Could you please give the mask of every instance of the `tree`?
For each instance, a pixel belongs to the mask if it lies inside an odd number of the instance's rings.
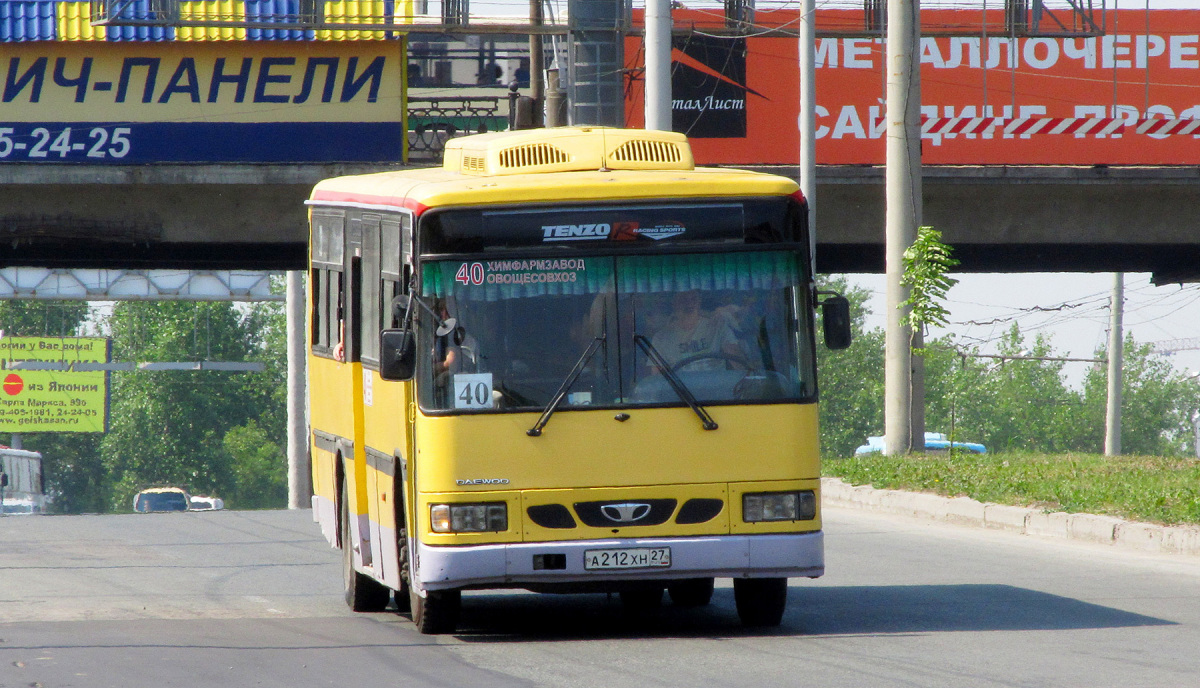
[[[904,321],[914,333],[922,332],[929,326],[947,326],[949,312],[943,304],[949,290],[958,281],[945,274],[960,262],[951,257],[951,248],[942,242],[940,232],[929,226],[921,226],[918,230],[915,240],[903,253],[904,274],[901,279],[901,285],[910,287],[910,297],[900,305],[911,308]]]
[[[952,435],[955,440],[982,442],[991,451],[1083,452],[1100,453],[1103,448],[1107,369],[1093,365],[1080,390],[1069,387],[1064,376],[1065,361],[1045,360],[1059,357],[1048,338],[1040,334],[1030,343],[1015,323],[995,346],[999,359],[978,357],[978,348],[963,348],[949,336],[925,345],[927,427]],[[821,450],[825,457],[847,456],[870,435],[880,434],[883,424],[883,332],[864,330],[866,291],[847,288],[845,278],[824,278],[820,288],[845,292],[852,304],[854,344],[845,351],[818,350],[821,391]],[[1192,453],[1193,432],[1191,419],[1200,411],[1200,384],[1176,371],[1167,361],[1153,354],[1150,345],[1139,345],[1129,336],[1125,345],[1123,408],[1123,445],[1127,453],[1175,456]],[[1105,357],[1102,348],[1095,357]]]
[[[112,508],[124,511],[133,494],[148,485],[165,483],[186,487],[197,493],[232,494],[237,492],[235,461],[226,449],[225,437],[230,430],[248,424],[249,419],[262,417],[265,425],[259,426],[269,438],[276,414],[270,407],[276,397],[269,374],[252,375],[206,371],[138,371],[113,373],[111,430],[103,442],[103,455],[113,483]],[[210,360],[243,361],[262,351],[258,345],[253,308],[248,315],[241,313],[231,304],[223,302],[122,302],[115,307],[110,325],[115,355],[124,360],[153,361]]]
[[[1036,359],[1057,357],[1049,340],[1040,335],[1029,345],[1015,324],[998,343],[998,354],[1015,358],[986,359],[972,357],[979,352],[975,349],[961,350],[945,340],[927,349],[938,352],[930,360],[927,384],[931,425],[947,430],[953,425],[955,438],[982,442],[992,451],[1018,450],[1057,451],[1077,450],[1087,429],[1082,414],[1083,405],[1081,395],[1068,387],[1063,376],[1063,361]]]
[[[240,508],[284,508],[288,497],[286,442],[287,407],[286,390],[287,365],[286,346],[286,319],[281,303],[257,303],[248,310],[246,323],[255,357],[264,360],[266,371],[252,374],[247,380],[246,390],[253,398],[252,404],[260,412],[243,424],[229,430],[224,437],[224,447],[230,458],[236,484],[229,503]],[[283,290],[282,281],[272,284],[277,293]]]
[[[1193,454],[1192,416],[1200,410],[1200,386],[1174,369],[1167,360],[1154,354],[1152,345],[1137,343],[1127,334],[1123,349],[1122,431],[1121,442],[1123,453],[1165,456]],[[1107,370],[1099,366],[1089,370],[1084,382],[1084,400],[1085,412],[1090,422],[1088,439],[1093,451],[1103,451],[1105,407],[1107,396]],[[1097,358],[1104,357],[1107,351],[1102,349],[1097,352]]]
[[[258,508],[279,508],[286,505],[288,491],[286,458],[283,450],[264,429],[259,426],[255,420],[251,419],[244,425],[235,427],[226,432],[223,442],[225,451],[233,459],[231,463],[235,485],[227,500],[241,509]]]
[[[870,294],[862,288],[850,288],[844,277],[823,277],[818,280],[821,289],[840,292],[849,299],[851,306],[851,327],[854,342],[846,350],[834,351],[818,346],[817,356],[819,373],[821,452],[823,456],[848,456],[871,435],[880,433],[883,423],[883,389],[884,335],[881,329],[865,330],[865,319],[869,312],[866,304]]]

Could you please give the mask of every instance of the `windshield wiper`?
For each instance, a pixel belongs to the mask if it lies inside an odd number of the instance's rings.
[[[606,336],[602,335],[594,338],[581,356],[551,400],[536,423],[526,434],[532,437],[538,437],[570,388],[576,381],[582,373],[584,368],[599,348],[606,340]]]
[[[666,361],[645,336],[640,334],[634,334],[633,339],[640,346],[652,363],[661,373],[680,399],[685,402],[700,419],[704,430],[714,430],[718,428],[717,424],[708,413],[698,402],[695,397]]]

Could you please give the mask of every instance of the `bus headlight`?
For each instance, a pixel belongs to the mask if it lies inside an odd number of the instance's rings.
[[[465,504],[434,504],[430,506],[431,529],[438,533],[483,532],[497,532],[507,530],[507,510],[506,503]]]
[[[811,520],[816,516],[816,497],[813,490],[799,491],[771,493],[752,493],[743,495],[743,521],[748,522]]]

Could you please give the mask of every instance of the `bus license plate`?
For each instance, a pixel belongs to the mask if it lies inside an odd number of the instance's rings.
[[[669,547],[643,548],[588,550],[584,552],[584,560],[585,570],[602,570],[644,568],[665,568],[671,566],[671,552]]]

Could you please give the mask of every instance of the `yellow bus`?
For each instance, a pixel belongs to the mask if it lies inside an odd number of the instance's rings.
[[[392,598],[424,634],[455,631],[464,589],[517,588],[548,592],[615,591],[627,607],[656,607],[667,592],[675,605],[707,605],[717,578],[732,578],[737,611],[745,625],[778,625],[784,611],[788,577],[820,577],[824,569],[820,506],[814,318],[819,296],[813,283],[805,201],[793,180],[756,172],[695,168],[687,139],[678,133],[571,127],[477,135],[448,141],[443,166],[328,179],[316,185],[310,197],[309,368],[314,517],[332,545],[342,548],[346,602],[356,611],[383,610]],[[849,345],[848,302],[835,294],[822,301],[826,347]]]

